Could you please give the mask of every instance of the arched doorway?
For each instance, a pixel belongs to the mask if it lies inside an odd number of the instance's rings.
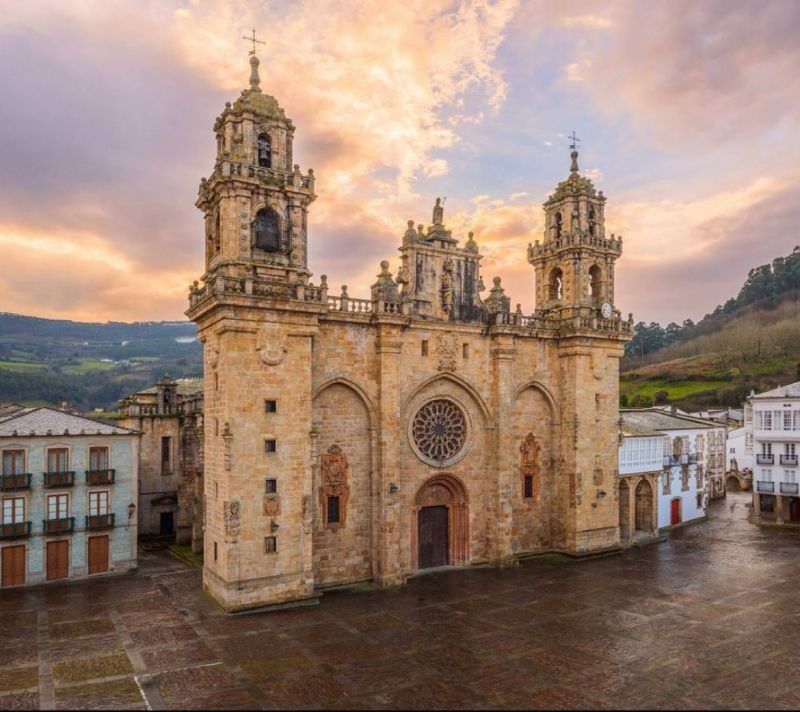
[[[412,526],[412,566],[416,569],[430,568],[438,566],[462,564],[468,562],[469,526],[467,496],[463,484],[456,478],[450,475],[437,475],[426,481],[416,495]]]
[[[741,486],[738,477],[732,475],[727,478],[725,489],[729,492],[741,492]]]
[[[619,487],[619,515],[620,537],[623,542],[628,540],[631,534],[630,529],[630,489],[627,481],[621,480]]]
[[[637,531],[651,532],[653,528],[652,514],[653,510],[653,492],[652,487],[647,479],[642,479],[636,487],[635,498],[635,527]]]

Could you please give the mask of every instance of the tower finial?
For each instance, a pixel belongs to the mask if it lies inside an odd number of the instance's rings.
[[[578,167],[577,158],[578,158],[577,145],[580,141],[580,140],[575,133],[574,129],[571,135],[566,137],[570,139],[571,159],[572,159],[570,171],[572,173],[577,173],[579,169]]]
[[[265,45],[266,43],[256,39],[256,32],[254,28],[252,31],[252,36],[241,36],[245,40],[252,43],[252,48],[249,52],[251,69],[250,82],[251,90],[260,91],[260,78],[258,72],[259,61],[256,55],[256,44],[260,44]]]

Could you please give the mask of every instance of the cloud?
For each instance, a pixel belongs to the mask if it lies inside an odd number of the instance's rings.
[[[609,19],[605,17],[594,15],[581,15],[579,16],[572,16],[566,17],[561,20],[561,24],[566,27],[580,26],[603,29],[613,27],[614,23]]]

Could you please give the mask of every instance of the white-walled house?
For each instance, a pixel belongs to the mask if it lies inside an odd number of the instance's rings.
[[[756,522],[800,525],[800,496],[798,478],[798,456],[800,452],[800,381],[759,394],[751,394],[745,407],[745,442],[752,433],[753,469],[753,512]]]
[[[137,560],[137,523],[138,461],[139,434],[134,431],[76,414],[49,408],[20,408],[0,414],[0,500],[0,586],[9,587],[136,569]]]
[[[711,447],[716,453],[716,442],[721,436],[724,442],[724,430],[720,424],[686,416],[674,415],[658,409],[620,409],[621,440],[619,458],[619,497],[621,538],[623,545],[641,536],[653,535],[685,523],[705,518],[708,498],[704,461]]]

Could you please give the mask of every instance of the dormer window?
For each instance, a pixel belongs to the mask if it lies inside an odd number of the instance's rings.
[[[271,168],[271,140],[269,134],[263,133],[258,136],[258,166]]]
[[[274,210],[265,208],[258,211],[255,222],[255,241],[254,246],[259,249],[269,252],[277,252],[281,250],[280,231],[280,223],[278,215]]]

